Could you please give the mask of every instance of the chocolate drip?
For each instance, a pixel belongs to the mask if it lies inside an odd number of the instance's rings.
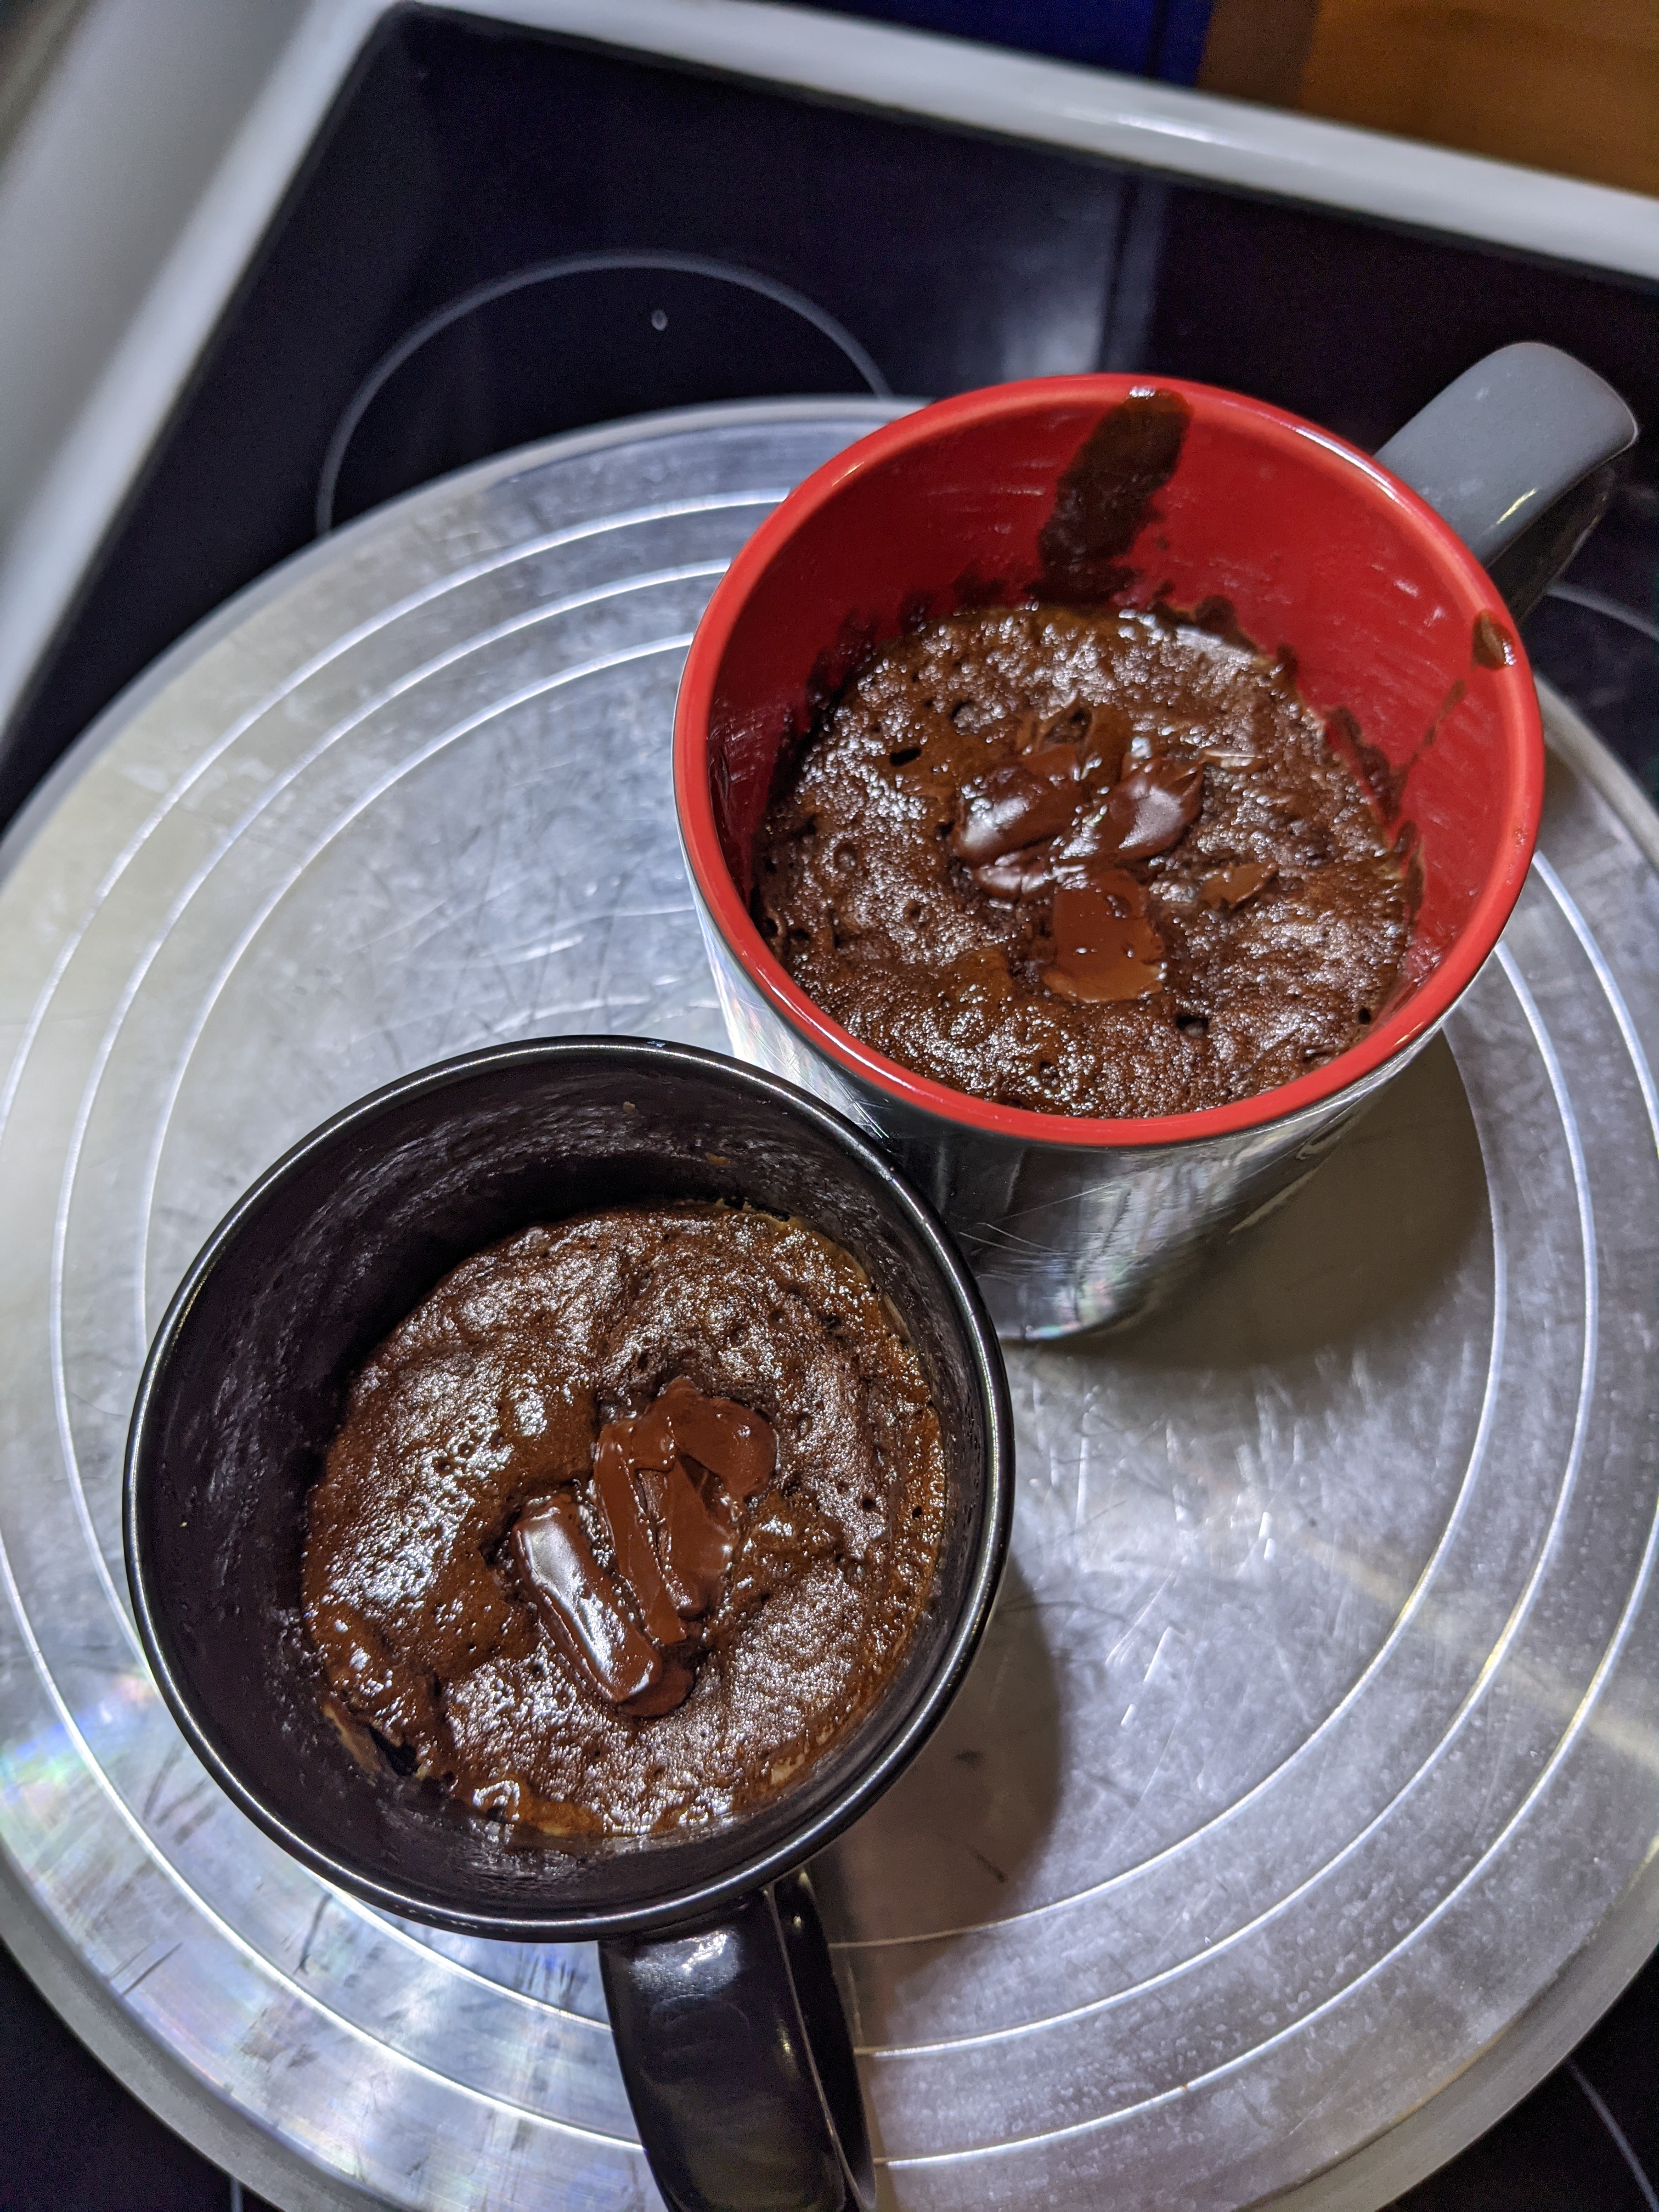
[[[1099,601],[1131,581],[1133,571],[1121,560],[1152,514],[1152,500],[1176,471],[1191,414],[1188,403],[1174,392],[1153,391],[1133,395],[1105,414],[1076,453],[1058,486],[1054,508],[1037,540],[1043,571],[1038,587],[1041,597],[1073,602]]]
[[[1476,617],[1473,628],[1472,660],[1483,668],[1494,670],[1513,664],[1517,658],[1510,633],[1492,614],[1483,612]]]

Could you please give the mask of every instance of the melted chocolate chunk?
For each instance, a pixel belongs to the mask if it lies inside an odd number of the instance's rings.
[[[963,785],[960,795],[961,815],[951,837],[951,850],[969,864],[994,861],[1035,842],[1051,837],[1071,826],[1076,805],[1077,757],[1073,747],[1055,747],[1000,766]]]
[[[980,889],[997,897],[1010,899],[1038,899],[1051,890],[1056,879],[1057,853],[1054,840],[1030,846],[969,871],[974,883]]]
[[[1065,862],[1061,880],[1086,886],[1105,897],[1117,914],[1146,917],[1150,909],[1150,892],[1147,884],[1125,867],[1096,856],[1089,856],[1079,861]]]
[[[1047,988],[1066,998],[1094,1005],[1145,999],[1162,989],[1164,946],[1156,929],[1127,900],[1114,897],[1098,888],[1063,888],[1055,891],[1052,928],[1056,959],[1042,977]]]
[[[740,1503],[751,1498],[770,1481],[776,1464],[776,1434],[765,1418],[729,1400],[707,1397],[683,1376],[671,1382],[635,1426],[635,1446],[642,1465],[670,1464],[676,1455],[687,1455],[718,1476],[726,1490]]]
[[[631,1592],[647,1633],[659,1647],[680,1643],[686,1630],[670,1593],[637,1484],[637,1468],[625,1442],[625,1432],[637,1424],[612,1423],[601,1431],[594,1454],[593,1487],[620,1573]]]
[[[302,1577],[306,1624],[325,1677],[325,1704],[362,1757],[377,1738],[396,1765],[448,1788],[466,1803],[556,1832],[640,1832],[720,1818],[782,1786],[860,1717],[892,1674],[928,1595],[944,1518],[944,1467],[936,1417],[915,1355],[857,1263],[807,1228],[744,1209],[690,1206],[618,1210],[523,1233],[458,1267],[365,1364],[308,1504]]]
[[[1295,691],[1294,663],[1162,615],[1044,605],[975,609],[903,636],[881,649],[823,714],[756,839],[753,903],[758,926],[794,979],[833,1019],[889,1056],[966,1092],[1046,1112],[1143,1116],[1201,1110],[1286,1081],[1355,1042],[1392,986],[1410,927],[1401,854],[1377,816],[1398,814],[1397,778],[1375,805],[1347,756]]]
[[[1232,909],[1243,904],[1271,882],[1278,871],[1273,861],[1255,861],[1212,872],[1200,879],[1198,891],[1204,904],[1210,908]]]
[[[1156,758],[1131,769],[1114,787],[1087,833],[1090,842],[1080,848],[1121,861],[1146,859],[1170,849],[1197,817],[1203,796],[1203,763],[1176,757]]]
[[[556,1643],[582,1675],[612,1705],[621,1705],[655,1686],[662,1678],[662,1658],[631,1619],[609,1576],[597,1565],[571,1493],[562,1491],[532,1503],[520,1516],[511,1534],[514,1559],[526,1589]]]
[[[682,1462],[676,1458],[665,1469],[642,1468],[639,1478],[651,1504],[665,1584],[678,1612],[690,1620],[709,1613],[718,1603],[735,1547],[732,1525],[704,1499]]]

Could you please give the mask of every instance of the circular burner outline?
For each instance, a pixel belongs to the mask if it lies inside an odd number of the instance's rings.
[[[840,350],[877,398],[891,398],[892,388],[873,358],[846,326],[807,295],[765,274],[715,257],[651,249],[621,249],[573,254],[530,264],[460,293],[415,325],[375,362],[347,404],[330,438],[320,469],[314,507],[315,535],[321,539],[331,532],[339,479],[351,441],[375,398],[392,378],[431,340],[480,308],[520,290],[580,276],[632,270],[701,276],[749,291],[799,316]]]

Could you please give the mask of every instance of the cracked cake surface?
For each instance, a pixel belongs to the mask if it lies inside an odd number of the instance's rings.
[[[917,1358],[884,1297],[849,1255],[805,1224],[744,1207],[689,1203],[613,1209],[524,1231],[462,1263],[396,1328],[362,1366],[308,1504],[302,1571],[305,1618],[335,1723],[479,1810],[558,1833],[639,1833],[717,1820],[783,1787],[868,1711],[898,1663],[930,1593],[945,1510],[945,1476],[938,1421]]]
[[[824,712],[781,778],[754,847],[752,907],[766,943],[793,978],[833,1020],[895,1060],[966,1093],[1039,1111],[1111,1118],[1174,1115],[1218,1106],[1287,1081],[1354,1044],[1384,1008],[1406,946],[1410,919],[1401,867],[1364,787],[1296,690],[1293,665],[1164,613],[1036,605],[966,611],[902,636],[878,650]]]

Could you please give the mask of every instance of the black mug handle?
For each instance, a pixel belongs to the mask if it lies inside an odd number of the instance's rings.
[[[672,2212],[872,2212],[875,2198],[869,2142],[850,2035],[810,1881],[799,1871],[742,1899],[725,1914],[651,1937],[605,1940],[599,1947],[604,1985],[628,2094],[652,2173]]]

